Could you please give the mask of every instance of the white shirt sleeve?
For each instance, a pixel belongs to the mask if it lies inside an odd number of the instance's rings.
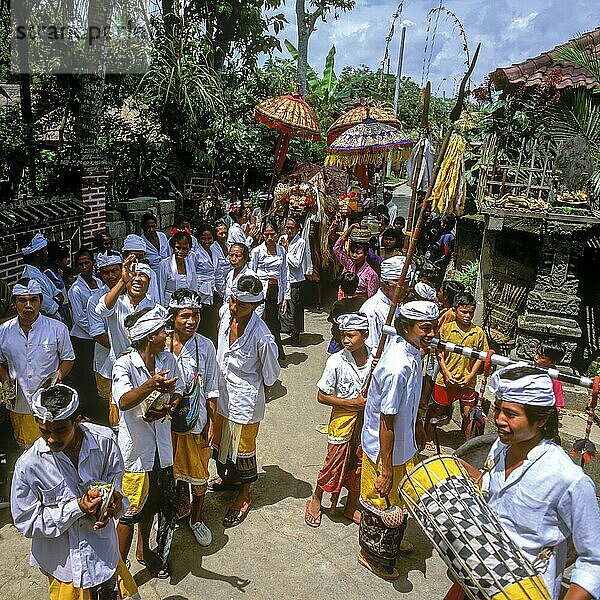
[[[120,402],[121,397],[135,388],[131,379],[127,366],[130,363],[129,358],[121,357],[113,364],[112,377],[112,400],[118,407]]]
[[[291,294],[289,272],[286,253],[284,251],[282,259],[281,280],[281,284],[283,287],[283,296],[285,300],[290,300]]]
[[[600,555],[598,551],[598,541],[600,537],[600,512],[594,484],[589,477],[585,476],[579,479],[570,486],[559,502],[557,511],[572,533],[573,542],[578,556],[574,569],[571,574],[571,582],[580,586],[584,589],[594,598],[600,598]]]
[[[60,361],[74,361],[76,357],[69,334],[68,328],[63,324],[58,335],[58,352]]]
[[[19,461],[15,466],[11,491],[11,510],[15,526],[26,538],[40,537],[49,538],[56,538],[64,533],[84,514],[79,507],[76,499],[63,501],[58,490],[48,490],[47,496],[42,492],[41,497],[32,489],[25,471]]]
[[[116,305],[109,309],[106,304],[106,293],[99,300],[94,310],[97,315],[101,317],[108,317],[114,314]]]
[[[338,359],[335,354],[328,358],[321,377],[317,383],[317,387],[325,394],[332,395],[336,389],[337,385],[337,374],[336,367]]]
[[[380,372],[378,379],[381,402],[380,413],[388,415],[393,415],[398,414],[401,406],[406,403],[406,386],[407,384],[405,375],[402,371],[393,373],[386,369],[384,372]],[[377,367],[373,375],[376,376]]]
[[[292,268],[297,269],[301,267],[303,263],[304,255],[306,244],[304,239],[300,238],[294,243],[289,245],[288,248],[287,259],[289,264]]]
[[[85,302],[80,290],[79,286],[72,285],[67,292],[67,296],[72,310],[73,322],[77,324],[84,331],[89,334],[89,325],[86,307],[87,302]]]
[[[255,248],[251,251],[251,254],[249,264],[250,269],[256,273],[258,270],[259,256],[260,250],[260,246]]]
[[[260,339],[258,343],[258,352],[262,366],[262,375],[263,381],[266,386],[272,386],[280,375],[280,366],[278,360],[278,350],[274,339],[271,334]]]
[[[157,273],[157,285],[159,293],[160,304],[164,306],[168,306],[168,297],[166,293],[166,286],[171,268],[171,258],[165,258],[160,262]]]
[[[86,310],[89,330],[88,331],[89,335],[94,338],[107,332],[105,323],[102,317],[96,314],[95,308],[97,304],[93,295],[88,300]]]
[[[217,370],[216,351],[211,341],[207,346],[206,351],[206,361],[204,367],[204,373],[202,373],[203,381],[203,389],[207,398],[214,398],[218,397],[218,383]]]

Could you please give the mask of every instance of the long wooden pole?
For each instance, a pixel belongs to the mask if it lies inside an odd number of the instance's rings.
[[[452,127],[449,127],[444,138],[432,176],[430,180],[426,195],[421,205],[418,219],[413,233],[400,277],[396,283],[391,305],[387,316],[385,325],[389,327],[393,321],[409,268],[411,263],[430,202],[431,193],[444,159],[452,132]],[[461,82],[456,103],[450,114],[450,120],[453,124],[459,119],[462,109],[465,93],[466,85],[473,71],[482,44],[478,44],[471,63]],[[376,360],[380,358],[387,340],[387,334],[384,327],[375,355]],[[367,390],[370,383],[370,376],[365,387]]]

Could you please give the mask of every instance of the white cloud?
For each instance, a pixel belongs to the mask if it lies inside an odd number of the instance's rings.
[[[513,19],[511,23],[511,27],[515,29],[523,29],[527,28],[532,21],[537,17],[539,13],[534,11],[530,13],[526,16]]]

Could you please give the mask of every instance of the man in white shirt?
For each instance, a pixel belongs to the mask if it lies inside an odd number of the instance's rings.
[[[256,443],[260,421],[264,418],[266,405],[265,388],[273,385],[279,376],[280,370],[276,343],[266,324],[255,313],[257,306],[264,301],[263,285],[255,275],[242,275],[233,288],[227,310],[223,312],[219,330],[217,353],[219,372],[219,392],[215,430],[215,455],[219,479],[212,486],[214,490],[227,486],[239,487],[239,492],[223,521],[224,527],[232,527],[241,523],[246,517],[251,506],[250,491],[251,483],[257,480]]]
[[[422,384],[422,362],[420,351],[428,347],[435,334],[439,312],[436,305],[430,302],[415,301],[402,304],[396,326],[399,335],[390,339],[373,373],[367,397],[361,441],[363,453],[360,502],[363,508],[359,530],[360,551],[358,555],[358,562],[386,581],[396,579],[400,576],[394,565],[401,551],[412,551],[412,544],[401,548],[402,539],[406,525],[406,516],[400,518],[402,524],[393,528],[388,527],[382,517],[392,506],[398,512],[403,511],[398,492],[398,483],[413,466],[417,449],[425,446],[425,433],[418,415]]]
[[[156,305],[147,294],[151,270],[147,264],[136,262],[136,256],[130,255],[123,261],[120,278],[116,285],[100,298],[95,309],[97,315],[106,319],[113,363],[129,347],[130,341],[124,323],[126,317],[136,311]]]
[[[44,235],[38,232],[34,236],[29,245],[28,245],[21,250],[25,264],[21,277],[36,280],[40,285],[43,296],[41,308],[42,314],[56,319],[60,318],[58,313],[59,307],[59,302],[65,301],[61,292],[41,269],[45,268],[48,258],[48,242]]]
[[[10,409],[11,422],[15,439],[21,447],[28,448],[39,436],[39,430],[31,413],[31,403],[33,395],[42,381],[49,376],[56,375],[57,381],[62,381],[71,371],[75,357],[68,329],[62,322],[40,314],[43,293],[38,281],[30,279],[22,279],[13,287],[12,296],[18,316],[0,325],[0,381],[3,385],[13,388],[16,396],[14,404]]]
[[[140,563],[147,565],[161,580],[169,577],[168,559],[176,520],[176,493],[173,472],[173,453],[170,420],[166,419],[181,400],[184,385],[173,354],[164,351],[166,338],[165,327],[169,314],[164,307],[157,305],[152,308],[146,308],[128,316],[125,322],[132,347],[131,351],[118,358],[113,367],[112,385],[113,401],[118,405],[120,413],[118,441],[124,460],[123,490],[131,505],[118,524],[119,545],[122,558],[126,560],[132,541],[134,524],[139,523],[136,557]],[[154,517],[158,513],[157,553],[150,551],[150,534]]]
[[[149,264],[149,262],[146,257],[146,240],[141,236],[130,234],[124,240],[122,251],[122,258],[125,259],[132,254],[137,258],[138,262],[145,262]],[[150,269],[150,280],[148,288],[148,295],[155,304],[160,304],[162,300],[158,285],[157,274],[154,270]]]
[[[109,429],[89,423],[81,424],[77,391],[59,384],[38,391],[34,397],[32,407],[41,436],[16,462],[11,489],[11,510],[16,529],[32,541],[30,563],[48,576],[50,600],[75,597],[116,598],[117,586],[123,598],[139,598],[134,580],[120,558],[114,518],[119,516],[127,502],[122,493],[121,484],[123,461],[114,435]],[[89,487],[95,481],[115,486],[111,502],[104,507],[101,491]]]
[[[482,482],[482,490],[491,508],[512,541],[518,546],[530,563],[540,563],[540,558],[544,556],[539,571],[552,599],[563,598],[561,587],[567,556],[567,539],[571,537],[578,557],[570,574],[570,586],[564,598],[571,600],[590,600],[600,597],[600,557],[598,551],[598,540],[600,536],[600,512],[594,483],[552,439],[558,435],[558,420],[552,381],[545,372],[527,365],[512,365],[494,372],[491,379],[491,389],[495,396],[494,419],[499,435],[489,453],[484,473],[465,463],[472,477]]]
[[[380,288],[375,295],[365,301],[359,310],[367,316],[369,321],[369,336],[365,344],[374,355],[380,340],[382,331],[387,318],[392,302],[396,288],[396,283],[400,278],[405,261],[405,257],[401,256],[394,256],[381,262],[380,281]],[[408,275],[406,279],[409,282],[414,272],[414,268],[411,263],[408,270]],[[395,319],[399,314],[399,308],[396,308]]]
[[[76,356],[75,367],[71,372],[68,383],[77,390],[80,397],[80,413],[92,421],[97,423],[100,415],[95,383],[93,375],[93,363],[95,342],[89,331],[87,308],[88,301],[93,293],[102,287],[102,282],[93,275],[95,260],[91,250],[83,248],[75,254],[74,261],[79,274],[67,292],[73,318],[73,324],[70,334]]]
[[[88,301],[86,309],[89,329],[89,333],[95,341],[93,367],[99,404],[99,423],[118,427],[119,417],[117,407],[111,402],[112,368],[115,360],[110,351],[111,347],[108,329],[107,317],[101,317],[96,312],[96,308],[101,297],[103,296],[119,282],[121,276],[123,259],[119,253],[111,250],[97,255],[96,262],[102,285],[99,289],[94,291]]]

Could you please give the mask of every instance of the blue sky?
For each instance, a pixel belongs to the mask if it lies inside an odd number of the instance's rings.
[[[506,66],[537,55],[581,33],[600,26],[600,2],[596,0],[448,0],[443,4],[456,14],[464,26],[472,55],[478,42],[483,43],[473,79],[474,84],[481,82],[487,73],[500,66]],[[325,56],[332,45],[336,46],[336,73],[346,65],[358,66],[362,64],[375,68],[381,65],[392,16],[400,2],[357,0],[355,9],[347,13],[340,13],[337,20],[330,15],[327,23],[319,22],[317,31],[310,38],[309,63],[321,73]],[[428,57],[431,50],[429,73],[433,92],[453,94],[456,80],[460,80],[464,72],[464,55],[458,31],[449,18],[440,13],[432,52],[431,42],[435,21],[433,16],[430,29]],[[430,9],[439,6],[439,0],[406,0],[399,22],[403,20],[408,24],[403,73],[421,84],[428,21],[427,14]],[[288,17],[288,24],[280,36],[296,44],[295,0],[286,0],[281,10]],[[391,45],[392,71],[395,72],[400,36],[400,27],[396,27],[396,32]],[[284,48],[283,56],[288,56]]]

